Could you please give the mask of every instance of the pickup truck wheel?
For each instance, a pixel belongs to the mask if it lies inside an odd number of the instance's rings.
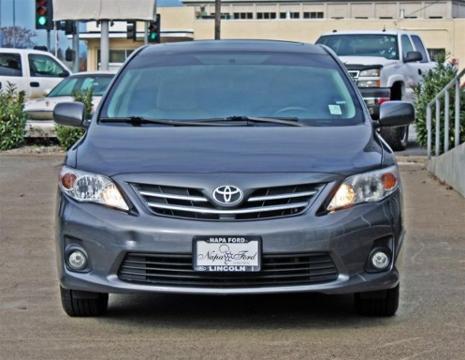
[[[393,150],[397,151],[401,151],[406,149],[408,145],[409,125],[404,127],[386,128],[380,130],[381,135],[392,148]]]
[[[108,306],[108,294],[88,292],[65,289],[60,287],[62,305],[65,312],[72,317],[91,317],[103,315],[106,311]]]
[[[371,292],[359,293],[355,294],[355,306],[357,311],[360,315],[371,316],[378,316],[387,317],[394,316],[399,306],[399,284],[396,287],[391,289]]]

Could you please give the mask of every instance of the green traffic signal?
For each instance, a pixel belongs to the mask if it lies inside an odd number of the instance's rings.
[[[43,26],[45,26],[47,23],[47,17],[43,16],[39,16],[41,17],[38,17],[37,21],[38,25]]]
[[[152,21],[150,21],[148,28],[148,42],[153,43],[160,43],[161,21],[160,14],[157,14],[156,19]]]

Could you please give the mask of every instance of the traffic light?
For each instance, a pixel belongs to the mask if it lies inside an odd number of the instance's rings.
[[[152,21],[150,21],[149,26],[148,39],[149,43],[160,43],[161,22],[161,18],[159,13],[156,16],[156,20]]]
[[[68,20],[64,21],[57,21],[56,24],[56,29],[58,30],[65,31],[65,34],[68,35],[74,35],[76,32],[76,23],[73,21]]]
[[[52,0],[36,0],[36,20],[35,29],[44,29],[49,30],[53,28],[53,21],[52,4]]]
[[[137,29],[136,22],[134,21],[128,21],[127,24],[127,39],[129,39],[135,41],[136,41],[137,37]]]
[[[65,60],[69,62],[73,62],[75,60],[76,52],[70,48],[68,47],[65,52]]]

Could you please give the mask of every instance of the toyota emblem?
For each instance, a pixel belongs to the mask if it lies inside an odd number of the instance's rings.
[[[243,193],[238,187],[230,185],[223,185],[214,189],[213,194],[213,199],[219,204],[223,206],[232,206],[236,205],[242,201],[243,197]]]

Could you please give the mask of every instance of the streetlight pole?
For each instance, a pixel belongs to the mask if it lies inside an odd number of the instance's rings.
[[[221,36],[221,0],[215,0],[215,25],[214,36],[215,40],[220,40]]]

